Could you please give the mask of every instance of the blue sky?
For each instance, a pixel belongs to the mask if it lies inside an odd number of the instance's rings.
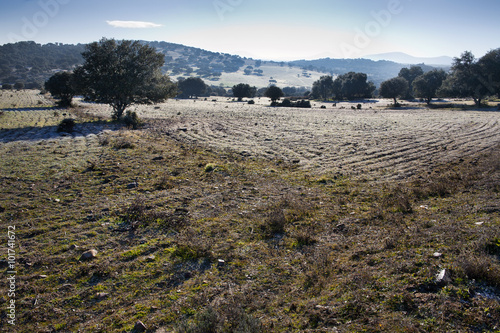
[[[364,55],[398,51],[421,57],[458,56],[465,50],[471,50],[478,58],[490,50],[500,47],[497,39],[500,34],[500,0],[459,1],[453,0],[273,0],[0,0],[0,44],[25,40],[33,40],[38,43],[60,42],[65,43],[87,43],[103,38],[154,40],[178,43],[214,51],[256,58],[278,60],[311,59],[323,57],[346,58],[358,58]]]

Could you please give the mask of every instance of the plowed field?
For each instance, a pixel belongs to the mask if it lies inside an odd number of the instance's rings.
[[[364,105],[361,110],[354,110],[347,104],[333,106],[326,103],[327,109],[321,109],[319,103],[311,109],[285,108],[272,108],[262,104],[251,105],[224,101],[213,102],[203,101],[170,101],[158,108],[144,107],[139,109],[141,117],[163,118],[168,120],[164,129],[172,136],[182,141],[198,143],[218,148],[235,150],[247,157],[262,157],[294,163],[315,173],[338,173],[389,178],[406,177],[432,166],[498,146],[500,142],[500,112],[486,111],[436,110],[418,106],[400,109],[387,109],[383,103]]]
[[[267,99],[258,100],[255,106],[220,98],[216,100],[172,100],[158,106],[140,106],[135,108],[141,118],[154,119],[152,127],[180,141],[209,146],[218,149],[230,149],[246,157],[265,158],[294,164],[315,174],[336,174],[361,175],[368,178],[394,179],[407,177],[436,165],[496,147],[500,142],[500,112],[484,110],[468,110],[430,109],[416,105],[398,109],[387,109],[388,101],[364,104],[361,110],[351,108],[352,104],[345,103],[334,105],[325,103],[326,109],[320,108],[321,104],[315,102],[312,109],[284,108],[269,108]],[[23,113],[23,117],[33,117],[33,127],[20,129],[4,124],[9,129],[0,133],[0,141],[7,142],[13,140],[40,140],[58,137],[55,126],[46,127],[42,125],[55,125],[53,111],[16,111]],[[104,129],[91,123],[77,125],[75,135],[84,137]],[[109,116],[112,112],[108,106],[83,104],[91,113],[101,116]]]

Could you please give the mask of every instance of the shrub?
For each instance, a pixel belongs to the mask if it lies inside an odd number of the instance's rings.
[[[98,141],[99,145],[104,146],[105,146],[109,145],[110,141],[109,136],[104,134],[102,134],[98,136]]]
[[[382,200],[382,205],[386,208],[392,208],[394,212],[398,212],[406,214],[414,212],[411,204],[410,197],[406,188],[403,188],[398,186],[390,190],[390,191]]]
[[[284,211],[284,204],[279,204],[273,207],[272,207],[270,211],[267,215],[265,220],[260,226],[265,238],[273,238],[276,234],[285,234],[285,228],[287,221]]]
[[[271,105],[271,106],[276,107],[288,107],[307,108],[311,108],[311,106],[310,101],[305,100],[301,100],[296,102],[293,102],[289,99],[283,99],[285,100],[281,103],[277,102],[273,102]]]
[[[70,118],[65,118],[67,119],[63,119],[59,125],[58,124],[57,132],[61,132],[72,133],[74,129],[75,124],[75,120]]]
[[[468,279],[480,281],[486,283],[491,286],[496,287],[500,287],[500,268],[495,259],[483,254],[475,254],[469,253],[459,258],[459,266]]]
[[[216,309],[209,306],[196,314],[192,319],[186,318],[177,325],[175,332],[178,333],[205,333],[228,332],[255,333],[263,331],[263,327],[259,320],[246,313],[243,309],[240,304],[223,304],[220,308]]]
[[[362,109],[362,105],[361,104],[357,104],[357,109],[360,110]]]
[[[493,255],[500,256],[500,237],[497,237],[486,243],[488,244],[485,245],[485,249],[488,254]]]
[[[215,171],[216,167],[217,167],[216,165],[212,163],[209,163],[205,166],[204,171],[204,172],[209,173]]]
[[[118,136],[114,141],[112,147],[117,150],[124,149],[132,149],[135,147],[133,143],[126,137],[122,136]]]
[[[296,103],[296,106],[302,108],[311,108],[311,104],[310,101],[306,100],[301,100]]]
[[[249,102],[248,100],[248,104],[253,105],[255,104],[255,101],[254,100],[250,100]]]
[[[291,107],[293,103],[292,103],[290,99],[286,98],[287,99],[284,99],[280,106],[285,107]]]
[[[135,130],[136,129],[141,125],[141,121],[135,111],[127,111],[125,116],[123,117],[123,121],[126,126]]]

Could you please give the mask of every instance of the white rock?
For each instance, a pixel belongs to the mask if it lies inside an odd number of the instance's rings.
[[[447,284],[451,282],[451,275],[449,270],[445,269],[444,269],[440,271],[436,278],[436,282],[439,283],[443,284]]]
[[[94,249],[92,249],[90,250],[85,252],[81,255],[80,260],[82,261],[86,260],[90,260],[96,257],[98,252]]]
[[[134,327],[133,332],[143,332],[147,330],[146,326],[140,321],[137,321]]]

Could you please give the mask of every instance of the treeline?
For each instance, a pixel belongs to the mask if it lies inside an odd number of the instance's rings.
[[[45,80],[52,75],[55,71],[66,70],[70,70],[82,63],[83,59],[81,55],[86,45],[81,44],[76,45],[54,44],[41,45],[34,42],[19,42],[14,44],[10,44],[0,45],[0,82],[13,85],[17,83],[22,85],[27,88],[40,88]]]
[[[332,75],[336,74],[341,75],[351,72],[362,73],[367,73],[369,80],[378,86],[384,81],[391,77],[397,76],[400,70],[406,67],[406,65],[385,60],[377,61],[366,59],[339,59],[323,58],[325,59],[309,60],[303,60],[293,61],[288,64],[301,67],[305,70],[314,71],[318,71],[323,73]],[[435,69],[434,67],[422,64],[420,66],[425,72]]]
[[[223,87],[214,85],[207,85],[201,78],[197,77],[184,78],[180,77],[177,82],[178,92],[177,98],[185,99],[192,98],[215,96],[230,97],[235,97],[241,102],[243,98],[266,97],[266,93],[269,87],[262,88],[258,88],[245,83],[241,83],[233,86],[230,90]],[[281,89],[283,96],[292,97],[302,97],[310,95],[310,91],[305,87],[285,87]]]
[[[394,105],[399,106],[397,99],[409,99],[419,98],[425,100],[429,105],[435,97],[454,98],[472,98],[478,107],[486,97],[500,96],[500,48],[489,52],[478,60],[471,52],[464,52],[459,58],[455,58],[452,66],[449,72],[439,69],[426,70],[429,68],[419,66],[403,67],[396,76],[382,82],[377,90],[374,83],[369,81],[367,74],[351,72],[337,76],[334,80],[333,76],[323,76],[314,83],[310,97],[314,99],[331,100],[351,100],[375,97],[390,98],[394,100]]]
[[[488,52],[485,56],[478,59],[469,51],[464,52],[460,57],[455,58],[450,71],[447,73],[442,70],[433,70],[425,73],[420,67],[413,67],[402,72],[396,77],[382,82],[379,93],[381,97],[394,99],[394,105],[398,105],[397,98],[410,98],[415,97],[425,99],[429,105],[433,98],[439,97],[456,98],[469,98],[474,100],[476,106],[481,106],[484,99],[494,96],[500,96],[500,48]]]
[[[214,81],[218,80],[222,73],[229,73],[238,71],[245,63],[244,59],[238,56],[215,52],[207,51],[202,49],[171,43],[154,41],[156,42],[143,42],[165,55],[165,64],[162,68],[164,72],[168,72],[172,76],[176,76],[181,74],[185,74],[189,75],[193,74],[199,77]]]
[[[43,45],[32,42],[20,42],[13,44],[0,45],[0,83],[13,85],[21,82],[25,88],[41,88],[46,80],[58,71],[69,71],[83,63],[82,53],[85,49],[85,44],[69,45],[56,43]],[[245,60],[238,56],[207,51],[178,44],[163,42],[149,42],[141,41],[141,44],[150,46],[165,56],[165,63],[162,69],[163,73],[168,73],[172,76],[183,75],[194,75],[212,81],[218,81],[222,73],[236,72],[245,64]]]

